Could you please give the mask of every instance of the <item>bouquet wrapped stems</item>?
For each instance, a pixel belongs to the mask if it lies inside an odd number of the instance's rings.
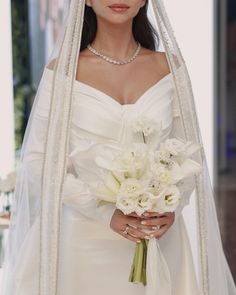
[[[129,278],[129,282],[138,283],[142,283],[145,287],[147,283],[146,278],[146,270],[147,252],[148,240],[144,239],[142,239],[140,243],[136,243],[135,252]]]

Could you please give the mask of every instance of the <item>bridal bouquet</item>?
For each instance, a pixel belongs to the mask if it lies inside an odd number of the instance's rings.
[[[98,198],[99,205],[107,202],[111,202],[115,203],[117,208],[121,210],[124,214],[129,214],[133,212],[140,216],[147,211],[162,213],[175,211],[181,200],[181,188],[186,178],[200,173],[201,167],[198,163],[190,158],[193,154],[201,148],[200,145],[189,142],[185,142],[176,138],[170,138],[161,143],[158,150],[153,150],[145,143],[134,143],[128,149],[112,150],[103,153],[96,158],[96,162],[102,171],[102,179],[97,185],[94,192]],[[142,240],[142,242],[136,244],[135,253],[129,279],[129,281],[137,283],[140,282],[146,285],[146,269],[147,247],[150,240]]]

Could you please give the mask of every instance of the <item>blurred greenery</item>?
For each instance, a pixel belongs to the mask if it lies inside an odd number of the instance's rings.
[[[15,119],[15,146],[16,150],[20,149],[29,115],[32,103],[32,99],[34,92],[30,84],[30,60],[29,39],[28,16],[28,0],[11,0],[12,18],[12,28],[13,50],[13,65],[14,87],[14,97]]]

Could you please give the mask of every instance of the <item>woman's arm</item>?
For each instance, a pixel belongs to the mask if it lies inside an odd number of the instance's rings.
[[[183,126],[181,119],[181,115],[179,107],[175,93],[173,93],[172,108],[173,119],[172,128],[170,135],[170,138],[175,137],[185,140],[185,136]],[[184,181],[184,185],[181,188],[181,199],[180,204],[175,212],[175,219],[176,221],[181,214],[182,214],[182,211],[185,206],[189,204],[190,200],[190,198],[195,188],[195,177],[193,176],[191,177],[190,177]]]
[[[33,116],[32,117],[32,123],[27,144],[25,153],[24,166],[22,167],[27,175],[27,186],[29,193],[29,200],[31,208],[30,212],[37,212],[40,207],[40,197],[42,190],[41,186],[42,180],[43,161],[45,154],[45,146],[48,123],[52,77],[52,72],[46,69],[41,81],[38,95],[39,95]],[[97,207],[95,198],[90,193],[87,185],[74,175],[72,166],[69,158],[67,158],[67,169],[63,186],[62,197],[62,201],[63,205],[71,206],[87,217],[105,223],[108,227],[116,205],[108,204],[103,206]]]

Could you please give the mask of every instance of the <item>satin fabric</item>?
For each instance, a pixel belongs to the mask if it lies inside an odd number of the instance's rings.
[[[74,82],[74,101],[70,140],[70,147],[68,172],[64,186],[60,239],[60,250],[58,288],[58,295],[95,295],[118,295],[122,294],[133,295],[159,295],[148,293],[146,287],[128,282],[129,275],[134,253],[135,243],[124,238],[110,228],[110,221],[116,205],[110,204],[97,208],[96,201],[90,193],[89,185],[97,181],[99,174],[95,161],[97,155],[107,148],[116,148],[121,145],[128,146],[133,142],[141,140],[140,134],[136,134],[133,130],[133,122],[139,116],[144,115],[162,126],[162,133],[153,133],[147,143],[157,148],[160,142],[171,135],[171,128],[173,116],[177,116],[173,101],[173,92],[172,75],[168,74],[142,94],[135,103],[123,105],[107,94],[87,84],[78,81]],[[172,226],[158,242],[158,248],[162,253],[170,273],[172,295],[199,295],[196,276],[189,242],[183,217],[179,210]],[[15,295],[34,295],[35,286],[37,279],[38,263],[37,250],[39,246],[39,218],[35,222],[26,238],[25,245],[21,250],[23,259],[16,269],[15,276]],[[49,97],[48,87],[52,79],[52,73],[49,69],[45,69],[45,78],[41,90],[45,96],[37,110],[37,116],[47,116]],[[40,150],[40,142],[36,141],[39,135],[31,145],[33,151],[34,147]]]

